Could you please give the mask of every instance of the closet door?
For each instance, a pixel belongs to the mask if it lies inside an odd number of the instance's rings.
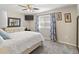
[[[41,34],[42,32],[43,37],[44,35],[45,40],[50,40],[50,15],[42,15],[44,16],[39,16],[39,30]]]

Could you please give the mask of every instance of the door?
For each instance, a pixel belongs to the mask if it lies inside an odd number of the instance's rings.
[[[39,32],[44,36],[45,40],[50,40],[50,15],[41,15],[43,16],[39,16]]]
[[[77,18],[77,36],[76,45],[79,52],[79,15]]]

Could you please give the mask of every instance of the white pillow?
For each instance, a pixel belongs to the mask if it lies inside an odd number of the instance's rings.
[[[9,33],[5,32],[4,30],[0,29],[0,36],[2,36],[4,40],[9,39],[10,39]]]
[[[0,45],[4,40],[0,35]]]

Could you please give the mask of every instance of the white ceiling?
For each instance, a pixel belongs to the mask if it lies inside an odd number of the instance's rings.
[[[21,10],[25,8],[19,6],[16,4],[0,4],[0,9],[4,9],[3,10],[15,12],[27,14],[33,14],[42,12],[46,11],[57,8],[65,6],[69,5],[67,4],[32,4],[32,8],[33,7],[39,8],[39,10],[31,12],[30,12],[25,11]]]

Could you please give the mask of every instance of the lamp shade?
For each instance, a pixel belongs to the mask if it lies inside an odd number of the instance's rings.
[[[3,10],[0,10],[0,28],[4,28],[7,27],[7,12]]]

